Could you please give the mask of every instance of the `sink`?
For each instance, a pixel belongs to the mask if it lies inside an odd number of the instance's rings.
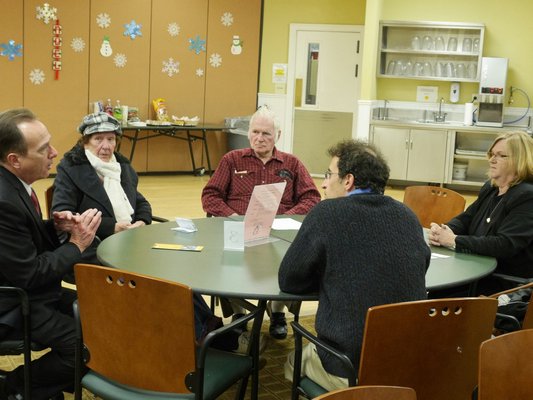
[[[427,124],[444,125],[452,123],[449,121],[431,121],[421,120],[417,120],[415,121],[411,121],[418,124]]]

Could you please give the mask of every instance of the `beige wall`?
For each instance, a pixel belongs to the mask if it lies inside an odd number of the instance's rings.
[[[271,81],[272,63],[287,63],[289,23],[298,23],[365,24],[365,41],[364,56],[377,58],[376,51],[377,41],[373,30],[379,20],[409,20],[434,21],[472,22],[485,24],[485,40],[483,56],[510,58],[507,85],[514,86],[524,90],[533,96],[533,25],[531,21],[533,14],[533,2],[521,0],[510,0],[503,2],[499,0],[366,0],[315,0],[311,1],[293,0],[265,0],[263,39],[260,78],[260,92],[274,93],[274,87]],[[375,75],[374,60],[369,61],[365,58],[363,70],[362,99],[383,99],[416,101],[416,85],[439,86],[439,91],[449,94],[450,82],[406,80],[384,78],[376,80]],[[470,100],[471,94],[478,91],[478,83],[461,83],[461,103]],[[526,107],[528,102],[519,94],[515,94],[513,106]]]

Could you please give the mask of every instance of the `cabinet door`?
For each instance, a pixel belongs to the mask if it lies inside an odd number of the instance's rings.
[[[390,170],[390,179],[401,180],[407,179],[408,150],[409,138],[409,130],[407,129],[383,127],[373,127],[373,144],[381,151],[389,166]]]
[[[444,177],[446,158],[447,131],[414,129],[410,131],[409,148],[409,157],[407,171],[407,180],[426,182],[434,182],[443,183]]]

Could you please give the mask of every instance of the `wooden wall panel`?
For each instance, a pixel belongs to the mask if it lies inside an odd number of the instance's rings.
[[[0,110],[16,107],[21,107],[23,103],[23,57],[15,56],[11,62],[8,57],[4,56],[0,58],[0,76],[2,84],[2,94],[0,97]],[[4,10],[0,15],[0,42],[7,45],[10,40],[14,40],[16,45],[23,44],[23,3],[10,0],[0,0],[0,9]],[[24,46],[21,50],[24,56],[25,51]],[[10,12],[5,11],[10,10]]]
[[[76,129],[87,108],[88,78],[88,52],[75,52],[70,45],[73,37],[81,37],[87,44],[89,27],[87,18],[88,12],[89,0],[82,0],[74,2],[67,0],[60,0],[54,1],[53,5],[57,10],[56,15],[62,27],[62,59],[62,69],[57,80],[53,78],[55,74],[52,68],[53,28],[55,21],[51,21],[47,24],[36,17],[36,6],[42,7],[44,3],[38,0],[26,0],[24,4],[24,66],[23,70],[24,84],[24,106],[34,111],[47,126],[52,135],[52,143],[60,155],[54,164],[54,169],[64,153],[70,149],[80,137]],[[38,85],[31,83],[29,77],[31,72],[38,69],[44,72],[44,81]]]
[[[109,97],[114,105],[118,99],[121,104],[138,107],[140,116],[145,119],[148,114],[148,100],[150,57],[151,26],[151,2],[144,0],[112,1],[102,0],[92,0],[90,16],[91,41],[90,56],[90,74],[89,101],[93,102],[99,100],[106,102]],[[136,147],[133,165],[139,173],[146,171],[147,149],[146,142],[139,142]],[[141,26],[141,35],[133,39],[124,35],[126,29],[124,25],[129,24],[133,20]],[[108,37],[113,52],[110,57],[103,57],[100,50],[103,45],[104,37]],[[108,28],[101,28],[97,23],[97,16],[104,13],[109,15],[111,22]],[[122,53],[128,60],[123,67],[116,67],[115,58]],[[130,142],[123,140],[121,151],[125,154],[129,154]]]
[[[205,103],[205,117],[208,121],[218,123],[223,122],[224,118],[234,116],[253,114],[257,103],[257,88],[259,65],[261,14],[262,0],[219,0],[210,2],[208,29],[209,39],[207,49],[208,64],[207,65]],[[209,144],[214,154],[224,154],[226,150],[226,134],[218,134],[213,136]],[[241,54],[232,54],[233,38],[236,34],[242,42]],[[209,56],[216,53],[222,57],[221,65],[217,67],[209,66]],[[232,23],[228,26],[224,25],[221,19],[225,13],[230,13],[232,17]]]
[[[206,39],[207,29],[208,0],[160,0],[153,3],[152,16],[152,44],[150,76],[150,100],[157,98],[165,98],[169,117],[173,115],[178,117],[185,116],[191,117],[197,116],[203,121],[205,82],[205,75],[199,77],[196,73],[197,69],[205,70],[205,52],[196,53],[190,49],[189,39],[194,38],[198,35],[202,40]],[[191,163],[187,142],[167,137],[159,137],[148,141],[148,171],[191,170]],[[179,62],[179,72],[170,76],[163,71],[163,61],[168,62],[169,58]],[[179,28],[179,35],[171,36],[168,31],[169,24],[177,24]],[[199,161],[201,146],[201,142],[197,142],[192,144]]]

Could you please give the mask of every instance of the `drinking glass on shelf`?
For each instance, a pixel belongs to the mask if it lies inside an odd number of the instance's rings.
[[[431,64],[429,62],[425,62],[423,66],[423,75],[429,77],[429,76],[433,76],[433,73]]]
[[[393,75],[396,65],[396,61],[392,60],[390,60],[387,66],[386,73],[388,75]]]
[[[443,77],[443,72],[444,72],[443,68],[443,64],[439,62],[436,62],[434,68],[435,76],[438,77]]]
[[[467,68],[468,74],[468,78],[472,79],[476,79],[477,75],[477,64],[475,63],[470,63]]]
[[[422,76],[423,74],[423,64],[420,62],[415,62],[413,70],[413,75],[416,76]]]
[[[411,42],[411,49],[414,50],[420,50],[420,40],[419,36],[416,36],[416,35],[412,37]]]
[[[435,40],[435,50],[437,51],[441,51],[445,50],[445,45],[444,38],[441,36],[437,36]]]
[[[447,50],[448,51],[457,51],[457,38],[455,37],[450,37],[448,41]]]
[[[475,53],[479,53],[480,47],[480,40],[479,38],[475,38],[473,41],[473,52]]]
[[[405,64],[403,74],[407,76],[412,76],[413,74],[413,65],[411,61],[409,59]]]
[[[467,37],[463,39],[462,51],[465,52],[472,52],[472,39]]]
[[[455,77],[455,67],[453,63],[452,62],[448,62],[446,65],[446,76],[449,77]]]
[[[433,40],[430,36],[426,35],[423,39],[423,49],[426,50],[431,50],[434,48],[434,44]]]
[[[402,60],[397,60],[393,71],[393,75],[398,76],[402,75],[404,71],[404,65]]]
[[[456,72],[455,76],[458,78],[464,78],[465,76],[465,65],[462,63],[458,63],[456,67]]]

